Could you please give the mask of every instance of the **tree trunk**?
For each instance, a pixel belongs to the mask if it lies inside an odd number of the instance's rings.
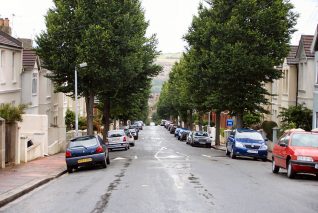
[[[236,128],[242,128],[243,126],[243,112],[238,112],[236,115]]]
[[[220,111],[216,111],[216,121],[215,128],[216,126],[215,139],[215,145],[218,146],[220,145],[220,123],[221,113]]]
[[[104,126],[103,135],[103,140],[105,141],[107,140],[108,130],[109,132],[110,120],[110,102],[109,98],[105,98],[104,100],[103,113],[103,122]]]
[[[93,116],[94,100],[94,94],[92,90],[90,90],[88,96],[85,97],[86,101],[87,118],[87,135],[93,135],[94,133],[93,126],[93,122],[94,114]]]
[[[189,116],[188,121],[188,125],[190,130],[192,131],[193,129],[193,125],[192,114],[192,110],[190,110],[188,116]]]
[[[204,129],[202,128],[203,122],[203,118],[202,120],[203,113],[199,112],[199,131],[202,131]]]

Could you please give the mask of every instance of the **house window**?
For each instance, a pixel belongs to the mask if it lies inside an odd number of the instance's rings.
[[[37,73],[33,73],[32,84],[32,94],[35,95],[37,94]]]
[[[15,82],[16,82],[16,76],[15,61],[15,55],[16,55],[14,51],[12,54],[12,81]]]

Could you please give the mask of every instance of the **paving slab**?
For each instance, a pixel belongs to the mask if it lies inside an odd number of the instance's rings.
[[[22,164],[3,169],[0,169],[0,207],[5,205],[10,202],[25,194],[57,177],[58,177],[66,172],[65,155],[63,152],[58,154],[41,158]]]

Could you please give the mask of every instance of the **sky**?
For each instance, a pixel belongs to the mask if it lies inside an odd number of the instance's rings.
[[[142,4],[145,10],[146,18],[150,23],[147,34],[157,34],[157,38],[159,42],[158,49],[164,53],[172,53],[185,51],[184,50],[186,43],[182,38],[186,33],[191,23],[193,15],[197,15],[197,10],[200,0],[142,0]],[[34,39],[40,32],[46,29],[44,18],[44,16],[49,8],[53,7],[53,0],[0,0],[0,18],[10,18],[10,24],[12,28],[14,37],[26,38],[30,38]],[[296,28],[298,30],[292,37],[291,44],[298,44],[300,36],[303,34],[314,34],[318,21],[318,0],[291,0],[295,7],[295,11],[300,14]]]

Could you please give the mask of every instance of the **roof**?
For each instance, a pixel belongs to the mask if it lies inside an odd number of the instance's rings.
[[[314,57],[314,53],[311,51],[311,47],[313,40],[314,36],[312,35],[302,35],[299,43],[299,47],[301,46],[302,43],[306,56],[307,57]],[[299,49],[298,47],[298,51],[297,51],[298,53]]]
[[[25,50],[24,48],[23,53],[23,66],[24,70],[33,70],[34,68],[37,56],[35,50]]]
[[[22,49],[22,42],[21,42],[8,34],[0,30],[0,45],[2,45],[10,47]]]
[[[287,60],[287,64],[296,64],[298,63],[298,59],[296,57],[297,52],[298,48],[298,46],[295,46],[291,45],[290,48],[289,55],[288,53]]]
[[[315,33],[311,47],[311,51],[313,52],[318,51],[318,23],[315,31]]]

